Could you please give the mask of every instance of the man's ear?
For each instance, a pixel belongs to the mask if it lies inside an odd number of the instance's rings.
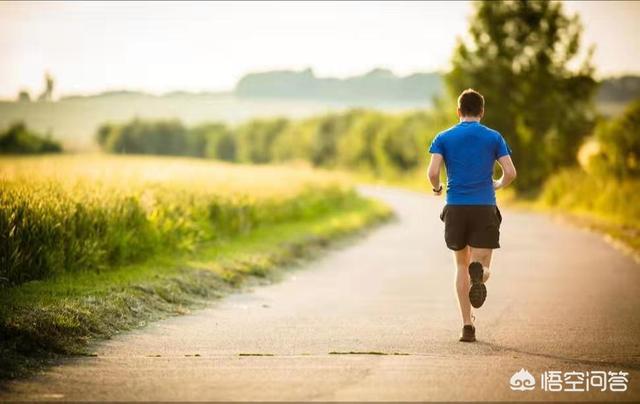
[[[484,109],[482,109],[480,113],[479,117],[481,120],[484,116]]]
[[[457,108],[457,115],[460,119],[462,116],[460,108]]]

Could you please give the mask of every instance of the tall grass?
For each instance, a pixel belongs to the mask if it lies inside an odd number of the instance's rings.
[[[587,215],[620,225],[640,228],[640,205],[638,195],[640,195],[640,179],[628,179],[622,180],[609,176],[591,175],[580,169],[566,169],[553,176],[545,183],[539,200],[545,205],[571,212]]]
[[[0,161],[0,275],[6,284],[15,285],[64,273],[107,270],[115,265],[141,260],[159,252],[192,250],[200,242],[247,232],[264,224],[313,217],[341,207],[353,194],[343,178],[302,167],[252,167],[174,158],[115,157],[94,156],[53,156],[36,158],[8,158]]]

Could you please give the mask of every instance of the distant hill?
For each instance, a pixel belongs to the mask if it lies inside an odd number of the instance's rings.
[[[248,74],[239,81],[235,89],[237,95],[243,97],[275,97],[316,100],[364,101],[369,100],[396,102],[413,102],[418,101],[429,102],[442,91],[442,79],[440,73],[417,73],[404,77],[395,76],[390,70],[377,68],[361,76],[356,76],[343,79],[333,78],[317,78],[311,69],[299,71],[274,71]]]
[[[613,116],[622,113],[628,103],[636,99],[640,99],[640,76],[630,75],[608,78],[603,80],[596,96],[596,101],[599,111],[606,115]]]
[[[443,92],[442,74],[436,72],[428,73],[417,73],[404,77],[395,76],[390,70],[377,68],[366,74],[342,79],[316,77],[311,69],[299,71],[286,70],[251,73],[243,77],[238,83],[234,93],[242,97],[263,97],[339,101],[363,101],[370,100],[396,102],[414,102],[420,100],[431,100]],[[634,99],[640,98],[640,76],[628,75],[624,76],[607,78],[603,80],[596,96],[596,103],[626,103]]]
[[[233,124],[259,117],[284,116],[291,118],[298,118],[346,108],[346,104],[333,104],[308,100],[292,100],[284,98],[256,99],[240,97],[232,93],[189,93],[177,92],[159,96],[136,92],[123,91],[86,96],[68,96],[52,102],[28,102],[0,101],[0,131],[19,121],[24,121],[29,128],[44,134],[50,134],[52,138],[62,141],[66,149],[77,150],[86,150],[96,147],[94,137],[97,127],[106,122],[124,122],[136,117],[151,119],[168,119],[177,118],[187,125],[194,125],[205,122],[220,121]]]
[[[640,76],[625,75],[627,76],[624,76],[605,79],[600,87],[598,95],[598,100],[608,102],[628,102],[640,98]]]

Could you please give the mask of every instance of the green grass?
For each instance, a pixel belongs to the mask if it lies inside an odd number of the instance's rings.
[[[636,179],[619,180],[612,177],[604,177],[591,175],[579,169],[568,169],[560,172],[548,180],[544,185],[537,200],[533,203],[528,203],[532,208],[554,213],[560,213],[574,224],[604,233],[619,241],[636,252],[640,252],[640,204],[637,199],[640,194],[640,181]]]
[[[200,242],[233,236],[250,231],[259,226],[316,216],[340,207],[353,191],[334,176],[319,171],[292,167],[270,167],[233,165],[186,158],[86,156],[7,157],[0,160],[0,286],[14,286],[26,282],[69,273],[109,269],[115,265],[141,262],[167,248],[187,251]]]
[[[16,287],[3,289],[0,299],[0,379],[13,378],[30,372],[62,355],[93,355],[88,349],[92,340],[109,337],[121,332],[167,316],[188,313],[190,309],[244,286],[278,279],[284,266],[291,266],[314,255],[350,235],[390,217],[390,210],[380,203],[362,198],[354,194],[341,208],[312,218],[304,217],[282,223],[266,225],[234,237],[201,244],[193,252],[161,254],[143,263],[119,266],[108,271],[63,274],[54,278],[29,282]]]
[[[80,191],[77,186],[74,190],[60,192],[58,183],[0,182],[0,232],[6,236],[0,238],[1,263],[0,276],[13,285],[66,273],[80,272],[96,268],[107,270],[114,265],[144,260],[166,248],[185,250],[192,249],[194,244],[210,239],[230,237],[253,229],[261,225],[315,216],[337,208],[349,197],[349,192],[341,189],[309,189],[282,200],[251,200],[240,197],[200,196],[171,188],[161,191],[155,190],[156,206],[151,214],[146,211],[140,196],[116,196],[92,184]],[[143,192],[150,193],[153,187],[147,186]]]

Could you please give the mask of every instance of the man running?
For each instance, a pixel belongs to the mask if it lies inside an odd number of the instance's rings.
[[[504,188],[516,178],[516,171],[510,156],[511,152],[506,142],[500,133],[481,124],[480,121],[484,113],[484,97],[474,89],[467,89],[459,95],[457,112],[460,122],[456,125],[438,134],[434,139],[430,147],[431,158],[428,174],[435,195],[441,195],[440,173],[443,162],[446,168],[447,178],[446,204],[440,216],[445,225],[445,241],[448,248],[453,251],[457,270],[455,282],[459,307],[463,322],[463,330],[459,341],[472,342],[476,340],[471,307],[478,308],[484,303],[487,293],[485,284],[490,274],[490,266],[493,249],[499,248],[499,228],[502,220],[500,212],[496,205],[495,190]],[[497,180],[493,180],[493,169],[496,161],[501,165],[503,176]]]

